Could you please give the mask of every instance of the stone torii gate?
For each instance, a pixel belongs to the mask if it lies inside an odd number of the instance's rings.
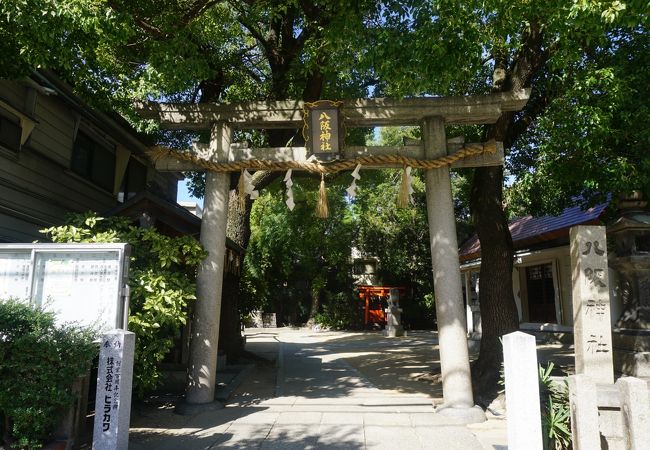
[[[422,140],[409,142],[400,147],[345,147],[338,163],[348,161],[353,168],[360,161],[366,166],[406,166],[425,167],[426,197],[438,325],[444,403],[436,411],[468,423],[486,420],[483,411],[474,405],[467,344],[454,210],[450,179],[450,167],[476,167],[503,164],[503,149],[500,143],[464,145],[461,139],[446,139],[445,124],[494,124],[503,112],[521,110],[527,102],[530,90],[480,96],[416,98],[399,100],[379,99],[362,99],[341,101],[340,112],[348,127],[418,125],[422,126]],[[232,104],[141,104],[136,107],[142,117],[157,120],[167,129],[211,130],[210,144],[194,144],[190,152],[157,154],[155,168],[165,171],[203,170],[207,172],[200,241],[209,254],[199,267],[197,282],[197,300],[193,319],[189,369],[185,405],[191,409],[222,406],[214,401],[216,367],[230,182],[230,172],[246,167],[253,169],[273,168],[279,170],[309,164],[305,147],[292,147],[251,149],[244,145],[231,143],[232,129],[296,129],[302,127],[304,106],[302,101],[279,101]],[[327,171],[327,165],[315,164],[315,171]],[[438,164],[425,164],[434,159]]]

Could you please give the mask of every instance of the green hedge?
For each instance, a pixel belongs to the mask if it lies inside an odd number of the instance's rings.
[[[41,447],[44,441],[50,437],[66,409],[72,405],[75,399],[71,389],[75,379],[88,373],[93,358],[98,350],[93,341],[95,337],[92,330],[74,325],[56,325],[53,314],[14,300],[0,300],[0,416],[3,426],[2,440],[6,446],[32,449]]]

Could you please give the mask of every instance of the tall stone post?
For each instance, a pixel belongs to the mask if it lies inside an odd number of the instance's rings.
[[[482,409],[474,405],[466,333],[466,322],[463,303],[456,228],[449,167],[426,170],[426,197],[434,282],[436,312],[438,324],[439,344],[444,404],[436,410],[442,414],[452,416],[466,423],[482,422],[486,419]],[[447,154],[446,138],[443,117],[429,117],[424,120],[422,130],[425,157],[430,160]]]
[[[214,400],[215,392],[216,371],[225,251],[230,178],[229,173],[218,173],[206,172],[205,194],[200,236],[200,242],[208,254],[199,267],[197,278],[197,299],[194,305],[194,313],[191,328],[191,339],[187,386],[185,403],[177,407],[177,412],[192,414],[196,409],[191,405],[200,405],[220,408],[222,405]],[[210,149],[212,155],[227,152],[231,141],[231,128],[227,124],[218,123],[212,126]]]
[[[577,226],[570,229],[570,245],[573,287],[572,292],[574,323],[575,356],[576,374],[587,374],[596,384],[610,384],[614,382],[613,367],[611,322],[606,234],[604,226]]]

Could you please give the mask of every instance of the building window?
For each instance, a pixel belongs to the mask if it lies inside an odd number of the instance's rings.
[[[132,157],[129,161],[127,168],[118,197],[118,201],[125,202],[139,193],[145,190],[147,181],[147,167]]]
[[[114,151],[99,143],[83,132],[79,130],[72,153],[71,166],[72,171],[87,179],[107,191],[113,192],[115,179],[115,156]]]
[[[557,323],[556,315],[555,294],[552,265],[551,263],[539,265],[526,267],[525,270],[526,291],[528,303],[529,321],[535,323]]]
[[[0,146],[13,152],[17,152],[20,150],[22,129],[20,123],[20,119],[7,111],[0,110]]]

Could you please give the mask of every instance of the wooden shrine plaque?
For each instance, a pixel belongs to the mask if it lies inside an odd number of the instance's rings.
[[[330,160],[338,158],[342,147],[340,142],[341,134],[341,124],[339,107],[337,102],[325,100],[312,103],[306,104],[305,111],[307,117],[305,121],[307,129],[304,134],[312,153],[320,160]]]

